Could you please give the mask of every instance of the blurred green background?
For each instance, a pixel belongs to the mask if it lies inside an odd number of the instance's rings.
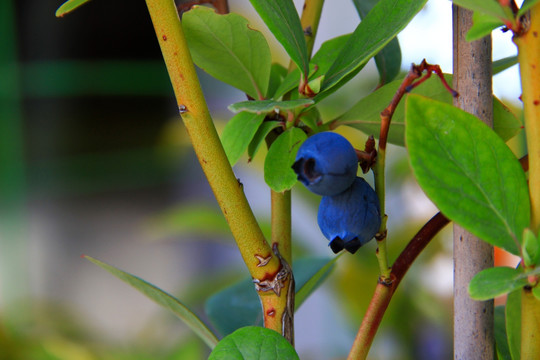
[[[0,359],[205,359],[209,350],[179,320],[109,274],[79,257],[88,254],[144,278],[178,297],[204,317],[204,302],[211,294],[246,276],[241,260],[192,151],[177,112],[171,88],[144,2],[96,0],[61,19],[53,17],[61,0],[1,0],[0,5]],[[371,352],[372,359],[451,359],[452,272],[451,235],[447,228],[422,254],[401,285],[390,306]],[[295,319],[297,348],[302,359],[340,359],[346,356],[377,280],[377,264],[372,243],[353,256],[345,254],[323,286],[300,308]],[[388,168],[390,260],[395,259],[408,240],[436,211],[417,186],[410,173],[404,148],[390,147]],[[318,198],[297,185],[294,189],[293,225],[295,258],[308,255],[333,256],[315,223]],[[262,179],[262,153],[249,164],[245,158],[235,170],[262,225],[268,224],[270,195]],[[377,86],[378,76],[371,62],[352,83],[323,102],[321,112],[327,118],[338,115]],[[231,115],[226,106],[246,98],[242,93],[199,72],[209,106],[220,130]],[[343,0],[336,9],[326,5],[321,23],[321,41],[353,30],[358,20],[352,2]],[[418,50],[418,43],[402,41],[404,69],[408,68],[411,55],[417,63],[425,56],[431,62],[441,62],[441,58],[427,56],[438,46],[448,46],[449,28],[442,37],[425,40],[424,50]],[[443,7],[448,18],[448,1],[432,0],[419,16],[428,27]],[[266,31],[246,1],[230,1],[231,10],[242,14]],[[366,138],[356,130],[339,130],[359,148]],[[284,54],[274,41],[270,41],[276,61],[286,64]],[[444,70],[449,72],[448,52],[442,52]],[[417,27],[416,21],[405,31],[414,34]],[[519,139],[515,141],[516,152],[521,151]]]

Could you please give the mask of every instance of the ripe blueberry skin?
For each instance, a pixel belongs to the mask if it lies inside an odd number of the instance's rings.
[[[322,132],[314,135],[307,139],[300,147],[297,153],[295,161],[292,167],[296,173],[299,180],[311,191],[319,195],[328,196],[339,194],[348,188],[355,180],[358,168],[358,159],[354,149],[347,139],[337,133],[329,132]]]
[[[334,196],[324,196],[321,201],[318,212],[318,223],[322,233],[330,241],[329,245],[335,254],[344,249],[354,254],[360,247],[371,240],[378,231],[381,223],[379,200],[377,195],[371,187],[363,178],[357,177],[351,187],[339,194]]]

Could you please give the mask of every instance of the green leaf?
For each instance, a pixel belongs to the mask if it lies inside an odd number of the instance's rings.
[[[368,135],[373,135],[378,138],[380,131],[380,114],[383,109],[386,108],[397,91],[403,80],[397,80],[378,89],[374,92],[358,101],[352,108],[335,120],[334,126],[346,125],[357,129]],[[518,132],[522,130],[522,123],[501,101],[494,97],[494,131],[505,141],[515,136]],[[412,93],[426,96],[432,99],[442,101],[448,104],[452,104],[453,99],[451,95],[444,87],[438,77],[433,76],[419,86],[413,89]],[[392,120],[388,137],[389,142],[396,145],[404,146],[405,121],[404,123],[405,108],[403,100],[395,110]],[[445,79],[449,84],[453,83],[451,75],[446,74]]]
[[[220,341],[208,358],[210,360],[243,360],[247,359],[252,360],[300,360],[293,346],[280,334],[273,330],[262,327],[249,326],[237,330]]]
[[[505,306],[497,306],[494,310],[494,334],[496,346],[497,356],[498,360],[512,360],[509,349],[506,331],[505,316]]]
[[[525,175],[519,162],[512,152],[496,134],[476,117],[455,107],[417,95],[407,96],[406,107],[406,140],[413,171],[419,184],[426,194],[445,215],[485,241],[502,248],[514,254],[519,254],[519,241],[530,220],[530,207],[528,189]]]
[[[497,60],[492,63],[492,69],[493,75],[495,75],[517,64],[518,62],[517,56],[511,56],[501,59]]]
[[[270,77],[271,61],[270,49],[262,33],[252,28],[246,19],[239,15],[232,13],[225,15],[220,15],[208,7],[198,6],[183,14],[182,23],[193,60],[195,64],[214,77],[239,89],[256,99],[262,99],[266,94]]]
[[[178,300],[174,297],[155,286],[135,276],[88,256],[83,257],[106,270],[118,278],[136,289],[158,304],[171,311],[188,325],[210,348],[214,348],[218,342],[217,338],[199,318],[194,313]]]
[[[477,12],[473,12],[473,26],[469,30],[466,35],[466,41],[472,41],[480,39],[490,34],[495,29],[505,24],[499,18],[483,13]]]
[[[527,267],[533,266],[540,265],[540,236],[538,237],[529,229],[525,229],[523,239],[523,258],[524,262]]]
[[[307,79],[308,71],[309,57],[302,27],[296,9],[292,0],[250,0],[252,5],[258,13],[274,36],[282,45],[291,59],[298,67]]]
[[[491,268],[488,268],[476,274],[471,280],[469,284],[469,293],[471,297],[476,300],[488,300],[522,288],[528,284],[527,278],[523,276],[523,272],[519,269],[507,267],[495,267]]]
[[[242,327],[252,325],[262,325],[262,315],[260,301],[256,292],[251,278],[247,278],[220,291],[208,299],[205,305],[205,311],[215,328],[223,335],[227,335]],[[331,259],[319,257],[312,257],[302,258],[294,261],[293,266],[295,281],[296,296],[295,301],[295,309],[298,309],[304,302],[323,281],[334,267],[336,261],[339,255]]]
[[[317,133],[319,124],[321,117],[319,110],[315,106],[310,108],[307,111],[303,112],[300,116],[300,121],[307,126],[312,130]]]
[[[295,271],[296,290],[295,301],[295,310],[297,310],[304,302],[323,281],[327,277],[334,266],[336,261],[340,258],[343,252],[330,260],[323,258],[315,258],[301,259],[295,263],[295,270],[300,264],[302,271]]]
[[[523,15],[534,5],[540,1],[540,0],[525,0],[522,4],[522,5],[517,14],[517,17],[519,17]]]
[[[294,162],[298,148],[303,141],[307,139],[307,135],[299,128],[293,127],[280,135],[273,143],[270,147],[265,160],[264,167],[264,177],[266,182],[273,191],[280,192],[290,189],[297,181],[297,176],[291,167]]]
[[[331,39],[323,42],[319,49],[312,58],[310,64],[317,68],[313,76],[316,77],[326,74],[332,65],[336,60],[342,51],[349,40],[352,34],[346,34]]]
[[[56,10],[55,15],[57,17],[62,17],[67,14],[78,8],[84,4],[90,1],[91,0],[69,0],[65,2]]]
[[[281,126],[280,122],[276,121],[265,121],[259,128],[253,138],[248,147],[248,161],[251,161],[258,151],[261,144],[265,141],[266,137],[272,130],[277,128],[277,127]]]
[[[504,10],[498,1],[492,0],[453,0],[454,4],[473,11],[489,15],[502,20],[505,19],[512,21],[512,19],[508,18]]]
[[[245,112],[265,114],[276,110],[291,110],[302,107],[306,107],[314,103],[314,99],[296,99],[294,100],[281,101],[273,100],[266,100],[246,101],[238,102],[233,104],[228,107],[230,111],[235,112],[245,111]]]
[[[247,112],[240,112],[230,119],[226,125],[221,135],[221,140],[228,159],[231,165],[234,166],[248,147],[251,141],[265,118],[265,114],[259,114]]]
[[[517,290],[508,294],[505,309],[506,329],[509,349],[513,360],[517,360],[521,359],[521,315],[522,317],[521,308],[521,294],[522,290]]]
[[[278,88],[275,92],[272,98],[277,99],[281,98],[284,94],[289,92],[296,88],[298,88],[300,80],[300,69],[296,68],[287,74]],[[309,77],[311,78],[315,72],[316,69],[315,65],[311,64],[309,66]],[[298,94],[298,92],[295,93]]]
[[[270,78],[267,94],[266,98],[273,98],[276,91],[280,86],[286,77],[288,73],[287,69],[282,65],[277,63],[273,63],[271,67]]]
[[[399,42],[396,36],[380,52],[375,55],[375,61],[380,77],[379,85],[383,85],[390,82],[395,79],[400,72],[401,68],[401,52]],[[352,0],[362,20],[367,15],[379,0]]]
[[[325,80],[323,84],[323,91],[335,86],[342,79],[359,67],[364,65],[368,60],[376,54],[406,26],[425,4],[426,0],[380,0],[358,26],[333,64],[326,74]]]

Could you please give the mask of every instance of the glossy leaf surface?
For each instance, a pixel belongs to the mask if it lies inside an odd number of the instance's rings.
[[[302,27],[296,9],[292,0],[249,0],[259,15],[272,33],[285,49],[287,53],[303,74],[307,77],[309,60],[306,44]]]
[[[380,52],[375,55],[375,61],[379,74],[380,79],[379,84],[382,85],[391,82],[399,73],[401,69],[401,51],[399,41],[396,37],[391,40]],[[352,0],[359,14],[361,19],[365,18],[367,15],[379,0]]]
[[[256,99],[262,99],[266,94],[269,82],[271,65],[271,56],[269,47],[262,33],[252,28],[246,19],[239,15],[234,13],[223,15],[218,14],[208,7],[197,6],[185,13],[182,18],[183,27],[193,60],[195,64],[214,77],[239,89]]]
[[[527,279],[523,272],[518,269],[507,267],[494,267],[483,270],[474,276],[470,282],[469,287],[469,293],[471,297],[476,300],[488,300],[508,293],[521,288],[528,284]]]
[[[208,360],[243,360],[247,359],[252,360],[298,360],[299,358],[293,346],[280,334],[273,330],[262,327],[249,326],[237,330],[220,341],[209,356]]]
[[[530,209],[528,189],[525,175],[518,160],[502,140],[486,125],[474,116],[452,106],[417,95],[408,95],[406,103],[406,141],[414,174],[421,187],[427,195],[445,215],[485,241],[502,248],[514,254],[519,254],[519,244],[524,230],[530,223]]]
[[[325,82],[323,84],[323,91],[336,85],[345,77],[359,67],[364,65],[367,61],[377,53],[404,28],[421,9],[424,5],[426,1],[422,0],[380,0],[358,26],[351,36],[345,47],[326,74]]]
[[[373,93],[363,98],[359,101],[350,109],[334,121],[336,126],[344,125],[353,127],[369,135],[379,136],[380,128],[380,114],[383,109],[387,107],[403,80],[397,80],[380,88]],[[522,130],[522,124],[516,117],[501,101],[494,97],[494,131],[505,141],[515,136],[518,132]],[[413,89],[412,93],[426,96],[432,99],[442,101],[450,105],[453,99],[451,95],[444,87],[438,77],[432,74],[432,77],[419,86]],[[404,123],[405,107],[403,100],[396,108],[391,124],[389,134],[388,141],[396,145],[404,146],[405,122]],[[446,83],[452,84],[452,79],[451,75],[445,75]]]
[[[85,255],[85,258],[106,270],[121,280],[130,285],[158,304],[171,311],[182,320],[212,349],[218,342],[217,338],[199,318],[189,309],[176,298],[153,285],[145,281],[138,277],[118,269],[91,257]]]
[[[265,114],[259,114],[247,112],[240,112],[228,121],[221,135],[221,140],[228,159],[231,165],[234,166],[248,147],[251,141],[265,118]]]
[[[297,181],[297,176],[292,168],[298,148],[307,136],[300,128],[293,127],[281,134],[273,143],[270,147],[264,163],[264,177],[266,182],[273,191],[280,192],[290,189]]]

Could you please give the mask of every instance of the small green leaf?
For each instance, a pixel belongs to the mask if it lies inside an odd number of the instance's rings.
[[[524,1],[522,5],[517,14],[517,17],[521,17],[523,15],[534,5],[540,0],[524,0]]]
[[[474,276],[470,282],[469,287],[469,293],[471,297],[476,300],[487,300],[492,299],[498,296],[504,295],[515,290],[522,288],[528,284],[526,277],[523,277],[523,272],[518,269],[507,267],[494,267],[483,270]]]
[[[406,140],[413,172],[419,184],[426,194],[445,215],[485,241],[502,248],[514,254],[519,254],[519,242],[530,220],[530,207],[528,190],[525,174],[513,153],[496,134],[476,117],[453,106],[412,94],[407,96],[406,107]]]
[[[342,51],[349,40],[352,34],[346,34],[331,39],[323,42],[319,49],[312,58],[310,63],[316,68],[316,72],[312,75],[316,77],[326,74],[332,65],[336,60]]]
[[[264,167],[264,177],[266,182],[273,191],[280,192],[290,189],[297,181],[297,176],[291,167],[294,162],[298,148],[305,139],[307,139],[307,135],[299,128],[293,127],[280,135],[273,143],[270,147],[265,160]]]
[[[322,91],[324,91],[336,85],[346,76],[358,68],[362,66],[372,57],[376,54],[402,30],[422,8],[426,2],[425,0],[380,0],[358,26],[335,61],[327,72]]]
[[[221,334],[227,335],[242,327],[252,325],[262,325],[262,315],[260,301],[256,292],[251,278],[248,278],[232,285],[217,293],[208,299],[205,305],[205,311],[213,324]],[[313,292],[324,280],[334,268],[335,262],[340,256],[339,255],[331,259],[315,257],[302,258],[294,261],[293,266],[296,293],[295,302],[295,309],[298,309]]]
[[[312,130],[317,133],[318,129],[319,125],[318,126],[320,119],[321,121],[321,116],[319,110],[314,106],[303,112],[300,116],[300,121],[307,126]]]
[[[265,114],[259,114],[247,112],[240,112],[230,119],[226,125],[221,135],[221,140],[228,159],[231,165],[234,166],[248,147],[255,134],[265,118]]]
[[[218,342],[217,338],[199,318],[189,309],[176,298],[153,285],[135,276],[88,256],[83,257],[106,270],[121,280],[130,285],[158,304],[171,311],[188,325],[210,348],[214,348]]]
[[[497,360],[512,360],[509,349],[506,331],[505,316],[505,306],[497,306],[494,310],[494,334],[496,346],[497,356]]]
[[[501,59],[497,60],[492,63],[492,67],[493,75],[495,75],[517,64],[518,62],[517,56],[511,56]]]
[[[383,85],[388,83],[395,79],[397,75],[399,75],[401,68],[401,59],[402,61],[400,46],[397,36],[389,42],[383,49],[376,54],[374,58],[380,77],[379,85]],[[359,14],[361,19],[365,18],[367,15],[379,0],[352,0]]]
[[[269,47],[262,33],[252,28],[246,19],[239,15],[234,13],[222,15],[207,7],[197,6],[182,15],[182,23],[193,60],[195,64],[214,77],[243,91],[255,99],[262,99],[266,94],[269,82],[271,65],[271,56]]]
[[[209,356],[208,360],[243,360],[247,359],[252,360],[300,360],[293,346],[280,334],[273,330],[262,327],[249,326],[237,330],[220,341]]]
[[[274,36],[282,45],[291,59],[298,67],[307,79],[308,71],[309,57],[302,27],[296,9],[292,0],[250,0],[252,5],[258,13]]]
[[[293,100],[281,101],[271,100],[267,100],[245,101],[235,103],[229,106],[229,110],[236,113],[242,111],[253,113],[258,113],[263,114],[268,113],[272,111],[279,110],[292,110],[301,107],[305,107],[310,105],[314,103],[314,99],[297,99]]]
[[[473,26],[469,30],[466,35],[466,41],[472,41],[480,39],[490,34],[495,29],[505,24],[498,18],[484,13],[477,12],[473,12]]]
[[[274,98],[274,95],[286,77],[288,73],[287,69],[282,65],[277,63],[273,63],[271,67],[270,78],[267,94],[266,98]]]
[[[525,229],[523,237],[523,258],[524,262],[527,267],[533,266],[540,265],[540,236],[536,237],[534,233],[529,229]]]
[[[296,68],[287,74],[278,88],[275,92],[272,98],[277,99],[281,98],[284,94],[289,92],[293,90],[299,86],[300,78],[300,69]],[[311,78],[314,74],[316,69],[315,65],[311,64],[309,66],[309,77]],[[295,93],[298,94],[298,92]]]
[[[512,22],[512,19],[508,18],[503,8],[498,1],[490,0],[453,0],[453,3],[457,5],[466,9],[472,10],[476,12],[483,13],[502,20],[506,19]]]
[[[513,360],[517,360],[521,359],[521,319],[522,315],[521,308],[521,296],[522,290],[520,289],[510,293],[507,297],[505,309],[506,329],[510,353]]]
[[[265,121],[259,128],[253,138],[248,147],[248,161],[251,161],[258,151],[260,147],[260,145],[264,143],[266,137],[272,130],[277,128],[277,127],[281,126],[280,122],[276,121]]]
[[[352,108],[335,120],[334,126],[346,125],[357,129],[368,135],[379,136],[380,128],[380,114],[383,109],[386,108],[397,91],[403,80],[397,80],[378,89],[374,92],[358,101]],[[518,118],[498,99],[495,96],[493,100],[494,106],[494,131],[505,141],[515,136],[518,132],[522,130],[522,124]],[[432,99],[442,101],[448,104],[452,104],[453,99],[451,95],[444,87],[438,77],[433,76],[419,86],[413,89],[412,93],[426,96]],[[388,137],[389,142],[396,145],[404,146],[404,141],[405,125],[404,121],[405,109],[403,100],[395,110],[392,120]],[[452,76],[447,74],[445,76],[447,83],[452,83]]]
[[[57,17],[62,17],[67,14],[78,8],[84,4],[90,1],[91,0],[69,0],[65,2],[56,10],[55,15]]]

